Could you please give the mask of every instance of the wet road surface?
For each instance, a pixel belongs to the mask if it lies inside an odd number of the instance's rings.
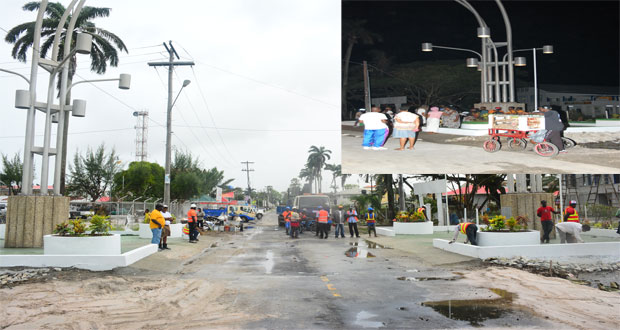
[[[311,232],[302,233],[299,239],[291,239],[284,234],[284,229],[277,227],[274,214],[268,214],[252,229],[236,235],[231,241],[223,242],[205,252],[220,261],[202,263],[200,257],[181,271],[183,277],[227,281],[236,294],[221,302],[230,304],[230,309],[258,315],[260,320],[236,325],[242,328],[321,328],[329,329],[376,328],[458,328],[479,326],[504,327],[548,327],[553,325],[527,311],[512,305],[512,293],[472,287],[459,282],[459,270],[472,268],[466,264],[450,265],[450,270],[426,266],[402,251],[386,248],[366,241],[362,238],[335,238],[333,229],[328,239],[319,239]]]

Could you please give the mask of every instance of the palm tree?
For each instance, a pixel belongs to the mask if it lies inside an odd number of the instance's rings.
[[[300,170],[299,177],[301,179],[305,179],[305,181],[309,183],[311,188],[313,187],[314,177],[314,173],[312,169],[306,164],[306,166]]]
[[[85,6],[79,14],[74,28],[72,42],[76,43],[78,31],[92,35],[93,42],[90,53],[91,63],[91,71],[101,74],[105,74],[108,63],[115,68],[119,62],[118,50],[128,52],[124,42],[112,32],[95,26],[92,20],[99,17],[108,17],[111,9]],[[28,49],[32,47],[35,21],[17,25],[8,31],[5,41],[14,45],[11,53],[12,57],[26,63]],[[42,42],[40,49],[40,55],[43,59],[52,47],[55,34],[62,15],[66,9],[60,2],[47,4],[41,32]],[[61,171],[61,194],[65,189],[65,177],[67,146],[67,130],[65,128],[63,138],[63,149]],[[77,64],[75,56],[70,59],[68,85],[72,84],[73,77],[75,73]],[[21,9],[33,12],[39,10],[40,2],[28,2]],[[61,42],[59,46],[58,59],[53,60],[62,60],[64,56],[63,52],[66,30],[61,33]],[[69,111],[65,115],[65,122],[68,123],[69,117]],[[66,101],[70,105],[71,96],[69,92]],[[68,27],[70,17],[69,15],[64,28]]]
[[[325,164],[325,169],[332,172],[332,183],[331,185],[335,192],[337,191],[337,187],[336,180],[337,178],[342,176],[341,169],[341,165],[329,164]]]
[[[331,159],[331,151],[322,146],[319,147],[312,145],[308,151],[309,155],[307,161],[307,167],[312,168],[314,178],[318,193],[321,193],[322,177],[321,173],[325,165],[327,160]]]
[[[349,65],[353,47],[356,44],[360,42],[363,44],[370,45],[377,41],[381,41],[381,36],[375,33],[370,32],[364,28],[366,21],[364,20],[344,20],[342,29],[343,37],[342,39],[347,43],[344,60],[342,84],[342,106],[341,115],[343,119],[347,113],[347,102],[348,80]]]

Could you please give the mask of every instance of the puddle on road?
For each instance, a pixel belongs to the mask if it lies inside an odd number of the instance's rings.
[[[402,276],[404,277],[399,277],[397,278],[398,280],[418,282],[421,281],[433,281],[437,280],[448,281],[453,281],[464,278],[463,276],[445,277],[406,277]]]
[[[501,297],[497,298],[487,299],[457,300],[449,300],[425,302],[421,304],[432,308],[437,312],[451,319],[467,321],[473,326],[482,326],[482,322],[488,319],[497,319],[508,313],[512,312],[512,301],[517,295],[507,291],[499,289],[489,289]]]
[[[354,246],[345,252],[346,257],[361,258],[368,258],[375,257],[375,255],[369,252],[368,253],[368,249],[390,249],[392,248],[366,240],[362,242],[349,242],[349,245]]]
[[[275,263],[273,259],[273,252],[270,250],[269,249],[266,253],[266,259],[263,263],[263,265],[265,268],[265,273],[267,274],[271,274]]]
[[[375,255],[369,252],[364,248],[358,247],[352,247],[345,252],[346,257],[359,258],[371,258],[375,257]]]
[[[381,322],[373,321],[368,320],[378,315],[376,315],[365,311],[360,311],[356,316],[355,324],[362,327],[363,328],[378,328],[383,326],[385,325]]]

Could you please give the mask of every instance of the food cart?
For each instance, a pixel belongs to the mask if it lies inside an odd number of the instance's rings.
[[[531,114],[527,115],[505,114],[489,114],[489,139],[483,143],[483,149],[488,152],[497,152],[502,148],[501,137],[507,138],[509,147],[514,150],[525,150],[529,141],[534,143],[534,150],[539,156],[550,157],[557,155],[559,151],[555,145],[545,140],[543,135],[540,140],[536,141],[534,135],[544,132],[545,126],[544,114],[536,115]]]

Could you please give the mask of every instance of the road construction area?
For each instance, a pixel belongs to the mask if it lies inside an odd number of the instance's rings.
[[[620,133],[567,133],[566,136],[576,141],[578,145],[554,157],[543,157],[536,154],[529,144],[525,150],[511,150],[506,139],[502,137],[503,145],[500,151],[492,153],[484,151],[482,145],[489,136],[461,136],[421,132],[413,150],[394,150],[399,147],[399,139],[389,138],[385,146],[386,150],[363,150],[362,145],[363,132],[359,128],[346,130],[343,125],[342,138],[342,173],[367,174],[404,173],[412,174],[435,173],[536,173],[589,173],[598,174],[617,173],[620,169]]]
[[[571,283],[567,280],[542,276],[511,268],[487,265],[478,260],[431,248],[433,243],[419,240],[413,245],[380,238],[333,238],[333,229],[328,239],[318,239],[313,232],[305,232],[297,239],[288,238],[277,224],[277,214],[269,211],[263,219],[237,233],[211,233],[199,237],[199,243],[178,242],[169,245],[172,250],[159,252],[128,267],[106,272],[92,272],[67,269],[51,270],[47,276],[0,288],[0,328],[5,329],[219,329],[404,329],[468,328],[473,327],[503,328],[610,329],[620,327],[620,294]]]

